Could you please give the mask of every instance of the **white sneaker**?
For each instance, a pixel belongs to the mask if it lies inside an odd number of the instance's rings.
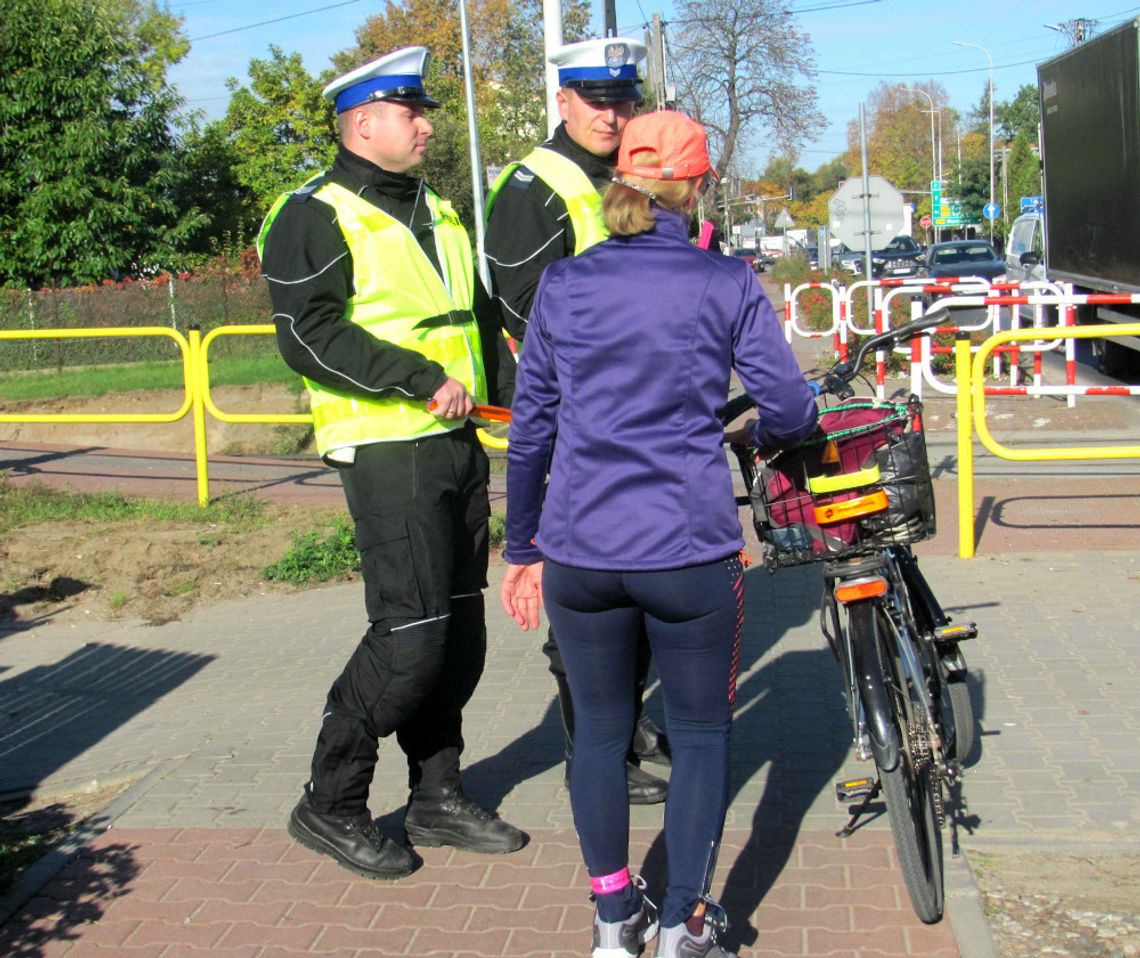
[[[716,929],[724,930],[727,926],[727,922],[719,905],[710,901],[705,916],[705,922],[699,935],[692,934],[684,921],[677,926],[661,928],[656,947],[656,958],[738,958],[735,954],[717,944]]]
[[[658,933],[658,909],[644,894],[645,882],[638,876],[632,876],[631,880],[641,893],[641,908],[627,919],[617,922],[603,922],[596,913],[594,918],[592,958],[637,958],[641,953],[643,946]]]

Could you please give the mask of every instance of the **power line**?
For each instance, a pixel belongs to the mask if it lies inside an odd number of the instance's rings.
[[[789,12],[797,15],[803,13],[826,11],[848,7],[874,4],[882,2],[882,0],[845,0],[845,2],[838,2],[827,5],[814,7],[795,9],[797,8],[789,8]]]
[[[344,2],[337,3],[286,16],[280,17],[189,39],[191,43],[227,35],[277,23],[358,3],[361,0],[344,0]]]

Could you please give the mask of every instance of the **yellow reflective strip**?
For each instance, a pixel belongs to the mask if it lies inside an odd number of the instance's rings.
[[[872,465],[859,471],[832,476],[817,476],[808,478],[807,483],[809,491],[816,494],[832,493],[862,486],[871,485],[879,482],[881,477],[880,470],[877,464]]]

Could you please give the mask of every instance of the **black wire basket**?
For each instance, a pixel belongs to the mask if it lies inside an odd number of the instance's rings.
[[[935,505],[919,400],[902,403],[849,402],[821,411],[818,432],[795,449],[782,452],[764,462],[752,450],[736,449],[749,492],[755,526],[764,550],[764,562],[769,568],[804,564],[870,553],[886,545],[912,544],[933,537],[936,531]]]

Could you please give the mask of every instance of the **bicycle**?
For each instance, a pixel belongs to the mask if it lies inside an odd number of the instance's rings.
[[[942,832],[945,822],[944,790],[959,782],[963,763],[975,742],[975,718],[965,682],[967,668],[958,643],[977,636],[975,624],[952,625],[921,571],[910,546],[936,533],[933,489],[922,426],[922,404],[913,394],[901,403],[852,402],[854,381],[869,351],[901,344],[946,319],[943,306],[912,322],[866,339],[853,359],[808,378],[818,396],[834,396],[840,403],[821,409],[819,431],[800,446],[769,455],[748,446],[732,445],[748,491],[755,525],[770,573],[787,566],[821,562],[824,580],[819,626],[843,670],[846,700],[857,758],[875,762],[877,775],[836,784],[840,802],[860,801],[840,835],[850,834],[873,800],[882,793],[906,886],[916,914],[925,924],[939,921],[944,907]],[[755,404],[746,395],[729,401],[723,421],[730,423]]]

